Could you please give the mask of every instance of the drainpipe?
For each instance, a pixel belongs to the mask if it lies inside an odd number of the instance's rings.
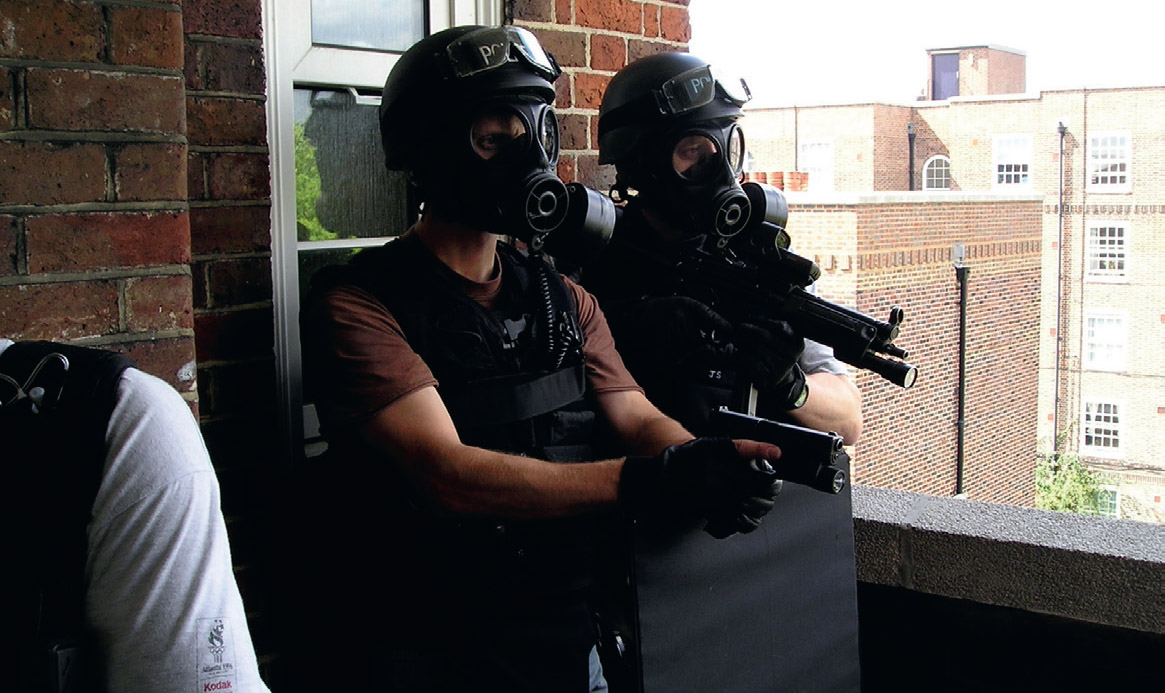
[[[959,333],[957,390],[958,394],[956,429],[956,483],[955,496],[962,496],[964,492],[965,440],[966,371],[967,319],[968,289],[970,269],[965,262],[965,245],[957,242],[953,247],[952,257],[959,289]]]
[[[909,160],[908,167],[908,190],[912,192],[915,188],[914,184],[915,166],[915,130],[913,122],[908,122],[907,128]]]
[[[1060,403],[1060,374],[1062,331],[1061,314],[1063,299],[1062,293],[1063,243],[1065,211],[1064,206],[1065,193],[1064,178],[1064,153],[1067,128],[1062,121],[1058,124],[1059,142],[1058,222],[1056,299],[1056,327],[1054,359],[1053,432],[1053,458],[1058,458],[1059,440],[1059,424],[1058,415]]]

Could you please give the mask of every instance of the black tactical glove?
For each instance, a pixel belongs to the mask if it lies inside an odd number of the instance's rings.
[[[619,485],[619,502],[635,517],[697,515],[707,520],[706,531],[719,539],[737,532],[745,533],[755,530],[763,517],[772,508],[781,483],[766,463],[757,464],[740,456],[731,440],[726,438],[699,438],[668,448],[656,457],[629,457],[624,464]]]
[[[743,374],[747,376],[764,398],[772,400],[781,411],[796,409],[803,405],[809,394],[804,373],[797,362],[805,348],[804,341],[787,322],[776,320],[766,320],[758,324],[742,323],[733,331],[734,359]]]
[[[698,360],[706,361],[721,349],[717,342],[720,336],[726,337],[732,330],[731,324],[704,304],[692,298],[681,296],[670,296],[645,299],[619,306],[604,309],[613,332],[622,335],[635,335],[634,339],[619,342],[620,352],[633,352],[657,366],[664,364],[674,366]]]

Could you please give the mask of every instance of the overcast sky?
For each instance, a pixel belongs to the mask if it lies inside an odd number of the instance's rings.
[[[906,0],[865,1],[843,0],[691,0],[692,53],[746,77],[754,95],[754,105],[782,106],[877,101],[912,102],[925,88],[928,70],[927,49],[991,44],[1021,51],[1027,55],[1027,86],[1029,92],[1088,87],[1137,86],[1165,86],[1162,23],[1146,0],[1105,0],[1101,2],[1010,0],[974,0],[964,3]]]

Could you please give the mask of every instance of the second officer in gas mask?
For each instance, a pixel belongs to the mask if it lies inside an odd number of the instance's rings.
[[[655,404],[696,432],[705,431],[709,412],[724,405],[739,411],[751,394],[759,397],[757,413],[770,418],[792,419],[803,426],[840,433],[848,444],[855,442],[861,429],[860,397],[845,368],[826,346],[802,340],[784,321],[768,320],[736,324],[720,313],[716,295],[694,297],[691,291],[677,291],[675,265],[692,249],[721,243],[743,232],[765,212],[753,204],[739,182],[746,154],[741,107],[752,97],[744,81],[723,76],[704,60],[686,53],[665,53],[636,60],[613,77],[604,95],[598,126],[601,164],[614,164],[617,173],[611,196],[626,203],[615,230],[613,244],[582,275],[584,285],[600,299],[627,365]]]

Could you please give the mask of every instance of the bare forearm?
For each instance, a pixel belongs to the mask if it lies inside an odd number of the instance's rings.
[[[622,466],[622,459],[582,463],[555,463],[466,446],[457,446],[425,465],[425,485],[433,491],[435,501],[445,508],[459,514],[525,518],[557,517],[577,514],[613,503],[617,500],[619,476]]]
[[[846,445],[852,445],[859,439],[862,428],[861,399],[859,391],[848,377],[827,373],[816,373],[805,376],[809,389],[809,396],[804,405],[790,413],[798,424],[815,430],[833,432],[841,435]]]

